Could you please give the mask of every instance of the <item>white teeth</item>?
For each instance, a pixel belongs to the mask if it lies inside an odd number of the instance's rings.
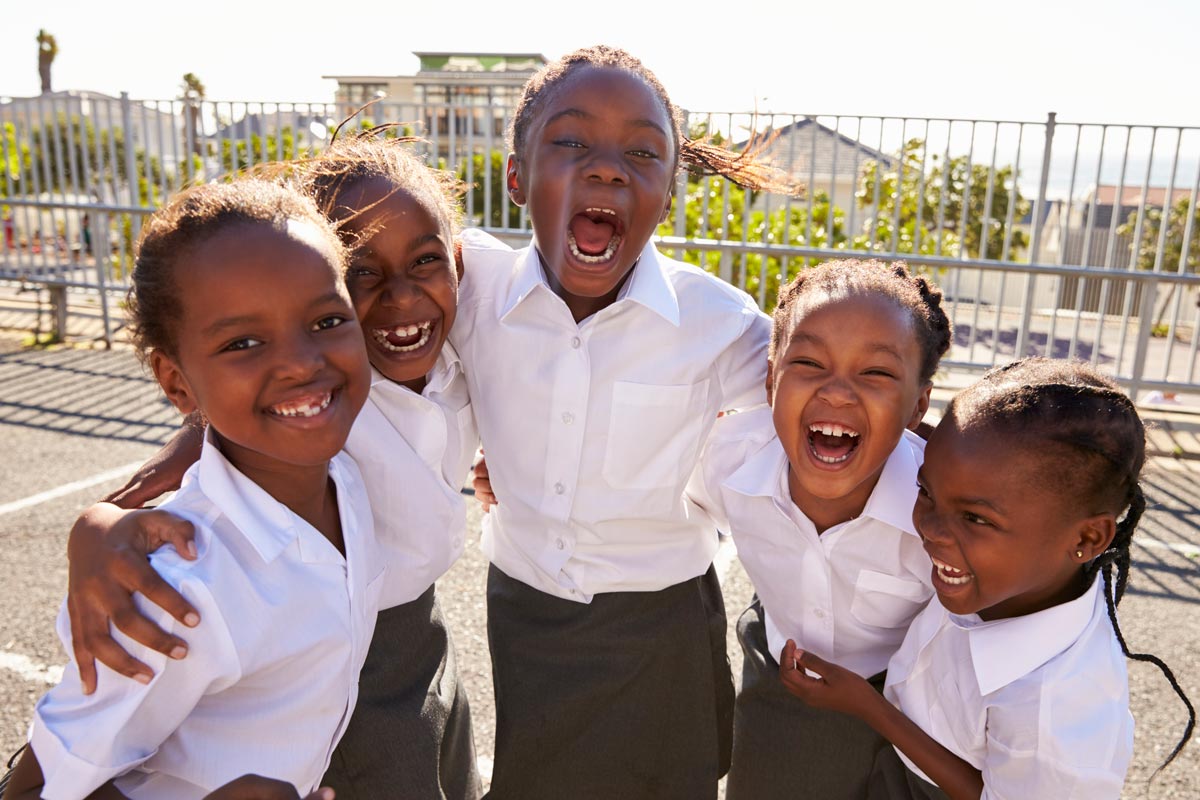
[[[954,585],[960,585],[968,583],[972,578],[971,574],[934,559],[931,559],[938,573],[940,579],[949,584]]]
[[[615,210],[610,209],[606,208],[590,207],[586,209],[585,208],[585,212],[592,212],[601,213],[609,215],[616,216]]]
[[[415,324],[396,326],[389,328],[376,328],[371,331],[373,338],[386,350],[400,353],[413,351],[421,348],[429,341],[433,324],[432,319]],[[389,334],[404,337],[409,337],[419,334],[421,338],[414,344],[401,346],[393,345],[388,339]]]
[[[292,405],[282,404],[268,408],[269,413],[284,417],[313,417],[320,413],[328,407],[332,398],[332,391],[322,396],[316,404],[309,402]]]
[[[853,430],[837,424],[826,423],[814,424],[810,425],[810,431],[822,433],[828,436],[848,436],[852,438],[858,437],[859,433]]]
[[[588,255],[579,250],[574,234],[569,229],[567,232],[567,240],[569,248],[573,256],[582,262],[588,264],[599,264],[604,263],[612,259],[621,241],[621,237],[614,235],[610,240],[606,249],[602,254],[596,255]]]

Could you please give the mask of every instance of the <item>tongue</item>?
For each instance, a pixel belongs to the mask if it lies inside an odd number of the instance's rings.
[[[389,332],[386,337],[388,342],[393,346],[401,347],[405,346],[409,346],[419,341],[422,332],[419,330],[411,336],[401,335],[394,332]]]
[[[570,223],[570,229],[574,237],[579,250],[588,255],[599,255],[605,252],[615,233],[615,229],[613,225],[607,222],[596,222],[586,215],[581,214],[574,216]]]
[[[815,431],[812,435],[812,442],[817,453],[823,457],[832,458],[839,458],[847,454],[854,448],[856,440],[852,437],[827,435]]]

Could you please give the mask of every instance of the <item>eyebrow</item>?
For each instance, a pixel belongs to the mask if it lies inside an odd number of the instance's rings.
[[[213,336],[229,329],[255,323],[262,319],[262,315],[250,314],[223,318],[204,328],[201,332],[202,336]],[[313,308],[330,303],[335,303],[345,304],[345,299],[336,291],[331,291],[311,301],[308,308]]]
[[[556,113],[547,119],[545,125],[549,125],[561,118],[568,117],[580,119],[588,121],[595,119],[595,116],[581,109],[573,108],[568,108]],[[659,124],[653,120],[645,118],[637,118],[628,121],[627,124],[635,127],[648,128],[654,129],[665,137],[669,135],[665,129]]]
[[[797,331],[794,331],[789,341],[789,345],[798,342],[809,343],[825,347],[829,346],[825,339],[814,334]],[[880,342],[871,344],[867,348],[872,352],[884,353],[891,356],[897,360],[903,362],[904,358],[900,351],[891,345]]]
[[[408,249],[413,250],[421,247],[430,242],[440,242],[441,235],[440,231],[423,234],[419,234],[410,241],[408,245]],[[378,248],[371,246],[369,238],[356,248],[356,253],[375,256],[379,254]]]

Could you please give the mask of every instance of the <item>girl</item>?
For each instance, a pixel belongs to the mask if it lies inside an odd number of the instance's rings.
[[[509,130],[508,190],[513,201],[527,208],[533,231],[533,245],[515,253],[472,231],[463,237],[465,274],[452,341],[463,360],[497,503],[485,520],[482,548],[491,561],[488,582],[488,626],[498,716],[491,798],[715,798],[718,779],[728,766],[733,692],[726,652],[723,601],[711,562],[719,544],[715,527],[683,491],[719,411],[762,403],[768,321],[748,296],[702,271],[661,256],[649,239],[667,213],[680,160],[757,188],[788,188],[750,158],[688,140],[680,131],[680,115],[653,74],[624,51],[599,46],[566,55],[528,81]]]
[[[95,694],[84,693],[74,664],[38,705],[27,749],[5,797],[84,797],[101,788],[99,796],[198,798],[244,774],[259,770],[307,793],[318,785],[355,703],[358,676],[374,626],[384,574],[358,469],[340,453],[369,388],[369,367],[343,277],[345,248],[309,199],[267,182],[248,181],[200,187],[181,195],[148,220],[140,242],[128,307],[134,341],[170,401],[183,413],[199,412],[208,423],[201,458],[167,508],[196,525],[193,559],[185,560],[169,549],[152,555],[153,567],[206,617],[190,637],[191,657],[177,662],[124,641],[158,668],[153,679],[136,682],[103,677]],[[225,787],[223,796],[285,796],[277,782],[268,793],[251,777]],[[65,612],[59,619],[59,634],[70,651]]]
[[[929,563],[910,520],[925,443],[912,433],[928,408],[932,376],[950,341],[950,323],[941,307],[941,293],[901,264],[851,260],[830,262],[802,272],[781,291],[770,342],[767,385],[770,406],[720,419],[703,460],[702,480],[693,494],[733,536],[740,559],[756,589],[756,600],[737,622],[745,667],[735,707],[733,760],[726,790],[727,798],[864,797],[867,774],[886,741],[860,720],[806,705],[789,696],[778,679],[778,660],[788,637],[802,642],[806,649],[841,663],[882,691],[886,663],[898,647],[910,622],[930,597]]]
[[[407,140],[381,139],[370,132],[336,143],[315,160],[282,166],[311,194],[350,247],[347,283],[362,327],[372,370],[370,395],[345,445],[363,474],[389,575],[375,632],[362,674],[359,704],[325,778],[343,800],[389,796],[473,800],[481,794],[467,698],[458,675],[455,655],[433,585],[463,552],[466,524],[461,489],[479,443],[460,363],[446,337],[455,320],[458,280],[451,247],[458,217],[452,200],[458,184],[451,176],[428,168],[407,148]],[[154,460],[159,483],[187,468],[193,451],[184,438]],[[110,551],[97,548],[96,554],[73,560],[76,573],[112,571]],[[141,539],[153,516],[130,515],[112,533]],[[130,492],[122,502],[139,504],[150,499],[144,492]]]
[[[1115,612],[1128,581],[1131,537],[1146,503],[1138,480],[1145,458],[1144,428],[1130,399],[1112,382],[1080,363],[1031,358],[992,371],[956,397],[928,442],[913,519],[932,561],[931,575],[937,596],[915,621],[889,666],[885,701],[857,676],[787,642],[780,675],[789,689],[810,703],[853,713],[894,743],[904,763],[885,750],[871,778],[872,797],[1036,798],[1118,798],[1134,745],[1124,656],[1158,665],[1188,708],[1188,725],[1168,764],[1191,737],[1195,712],[1167,666],[1154,656],[1128,652]]]

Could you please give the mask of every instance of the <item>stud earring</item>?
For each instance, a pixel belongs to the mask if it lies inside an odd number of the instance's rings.
[[[1076,550],[1075,553],[1076,558],[1082,558],[1084,554],[1082,550]]]

